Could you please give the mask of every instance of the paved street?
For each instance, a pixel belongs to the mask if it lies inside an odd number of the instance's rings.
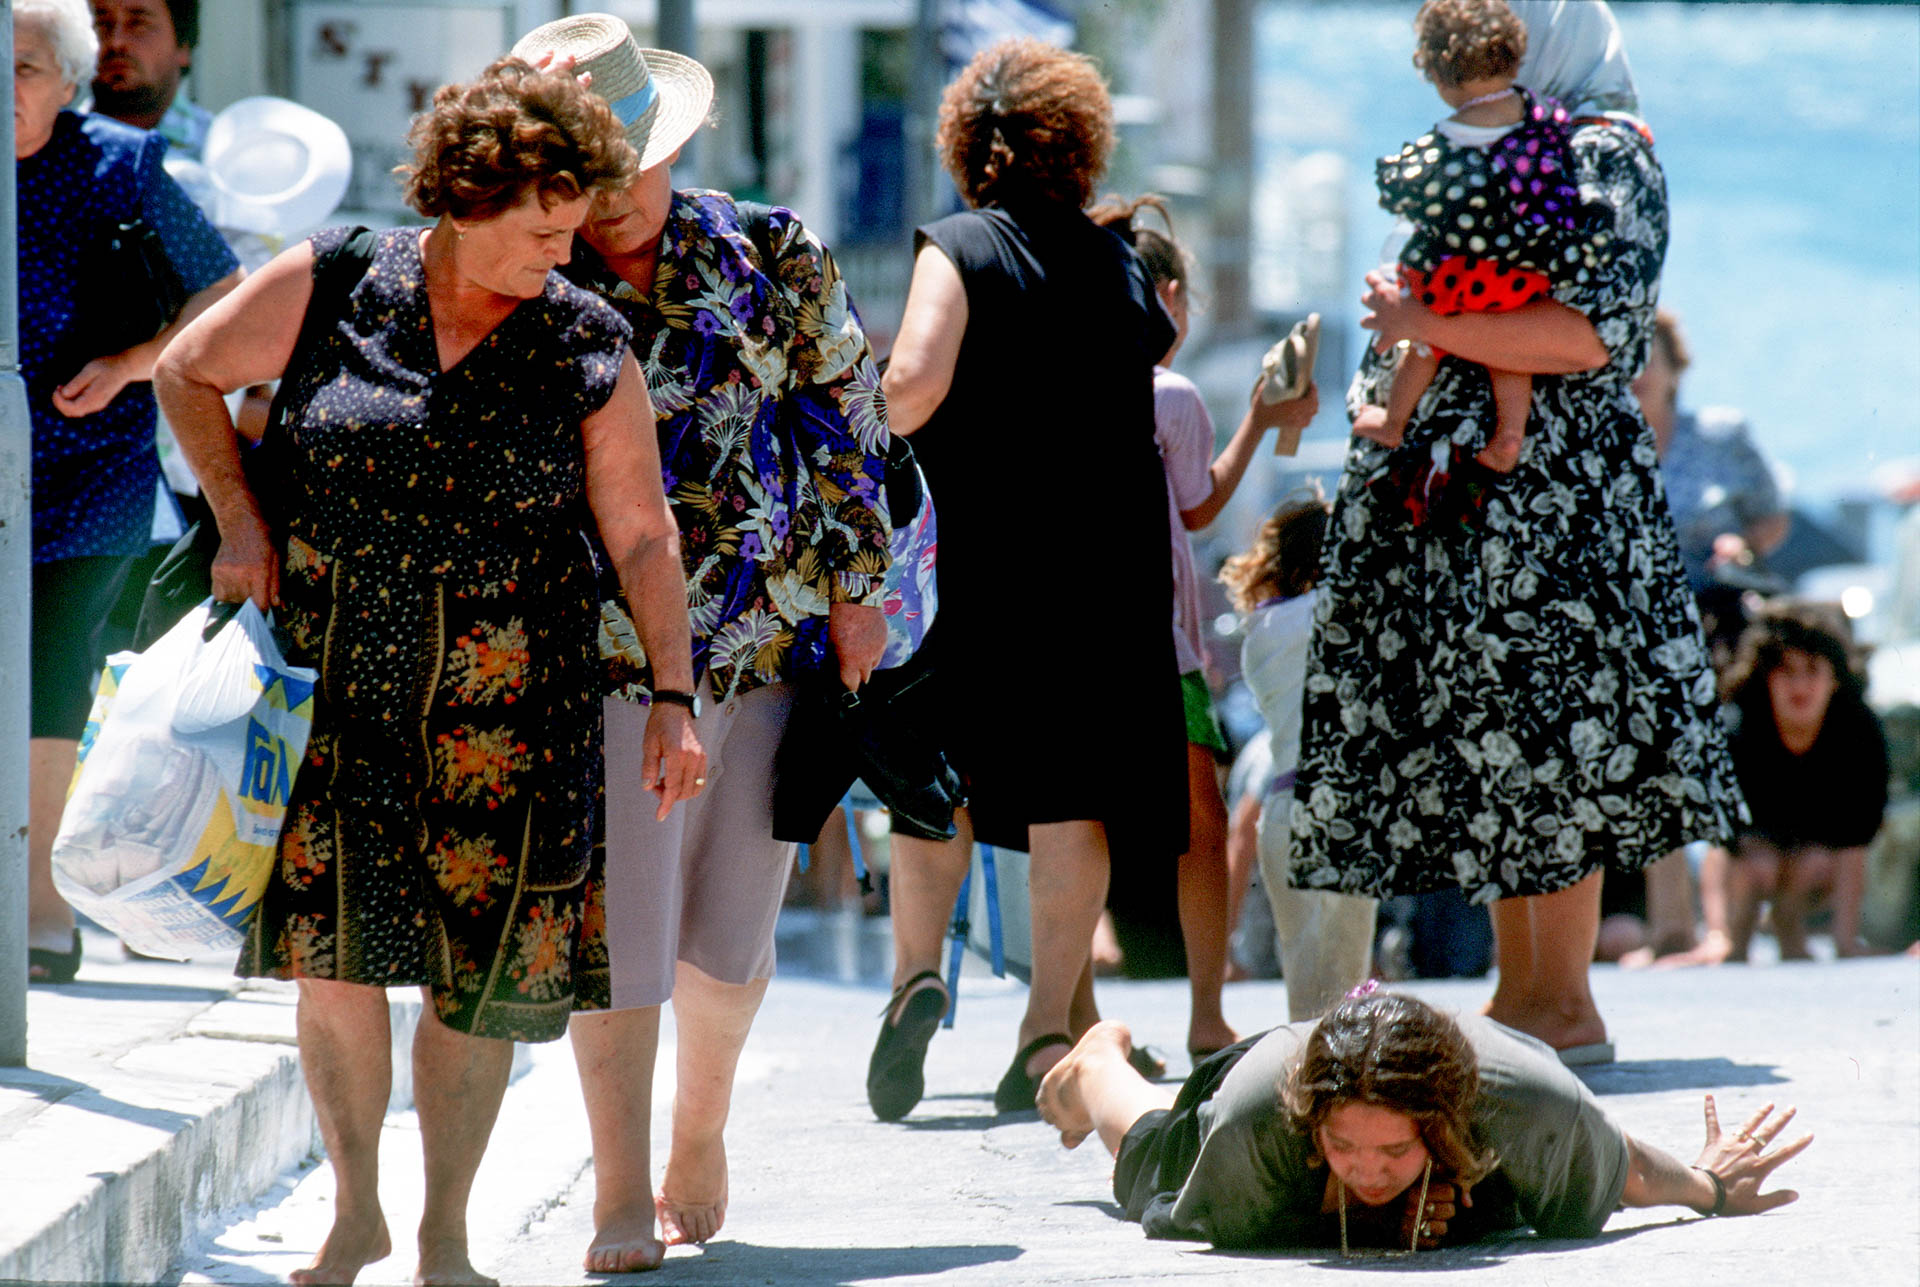
[[[731,1129],[732,1203],[725,1229],[707,1249],[675,1249],[654,1282],[832,1284],[898,1280],[961,1285],[1257,1279],[1419,1271],[1423,1283],[1641,1283],[1907,1286],[1920,1277],[1920,961],[1895,959],[1656,974],[1597,970],[1595,983],[1622,1057],[1588,1081],[1628,1129],[1690,1158],[1700,1142],[1700,1093],[1712,1089],[1730,1120],[1769,1100],[1797,1104],[1817,1143],[1783,1175],[1804,1194],[1799,1204],[1757,1219],[1706,1221],[1677,1210],[1624,1212],[1590,1245],[1517,1240],[1399,1260],[1342,1261],[1328,1253],[1252,1256],[1147,1240],[1118,1218],[1109,1187],[1110,1163],[1094,1143],[1069,1154],[1037,1119],[995,1116],[988,1095],[1010,1051],[1023,990],[1016,984],[971,976],[963,988],[957,1029],[936,1037],[928,1064],[929,1097],[903,1125],[876,1124],[865,1106],[861,1079],[885,989],[786,973],[774,984],[746,1055]],[[592,1170],[569,1050],[544,1046],[511,1090],[475,1196],[474,1261],[510,1284],[606,1282],[579,1269],[591,1230]],[[185,1283],[276,1281],[309,1258],[326,1230],[332,1178],[321,1166],[285,1181],[264,1206],[199,1246],[183,1264]],[[362,1274],[362,1283],[403,1283],[413,1269],[407,1233],[418,1214],[418,1136],[410,1114],[395,1114],[386,1129],[382,1175],[398,1252]],[[1183,984],[1103,984],[1102,1007],[1164,1050],[1178,1051],[1184,1028]],[[814,933],[812,970],[869,978],[880,961],[872,925],[860,932]],[[1242,984],[1229,990],[1229,1016],[1250,1031],[1285,1013],[1280,984]],[[1486,996],[1485,982],[1459,981],[1410,988],[1442,1006],[1470,1009]]]

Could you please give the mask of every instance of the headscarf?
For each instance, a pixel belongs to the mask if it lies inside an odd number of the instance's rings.
[[[1611,115],[1632,117],[1638,125],[1638,97],[1617,21],[1605,0],[1509,0],[1510,7],[1527,28],[1527,50],[1517,73],[1517,82],[1533,93],[1558,100],[1574,117]]]

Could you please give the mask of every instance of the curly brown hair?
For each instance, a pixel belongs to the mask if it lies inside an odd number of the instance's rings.
[[[1786,651],[1793,650],[1828,659],[1840,688],[1835,700],[1864,703],[1866,683],[1864,650],[1856,645],[1844,614],[1831,605],[1799,600],[1776,600],[1766,605],[1741,634],[1734,656],[1720,680],[1721,699],[1752,715],[1768,709],[1767,676],[1783,664]]]
[[[1089,57],[1032,39],[1006,39],[979,53],[946,89],[941,102],[936,143],[943,162],[965,201],[975,207],[1021,199],[1047,199],[1079,209],[1087,204],[1112,152],[1114,136],[1111,102],[1105,82]]]
[[[1472,1185],[1491,1171],[1497,1159],[1472,1145],[1471,1121],[1479,1089],[1477,1060],[1464,1034],[1453,1020],[1411,996],[1382,991],[1344,1000],[1317,1023],[1308,1038],[1303,1058],[1282,1089],[1283,1104],[1297,1129],[1311,1142],[1315,1164],[1321,1160],[1318,1131],[1335,1108],[1348,1103],[1368,1103],[1403,1113],[1414,1121],[1437,1169],[1460,1183]]]
[[[1321,566],[1321,550],[1331,509],[1317,483],[1284,501],[1260,528],[1252,548],[1226,559],[1217,578],[1229,588],[1237,611],[1253,612],[1266,589],[1291,597],[1306,593],[1318,582]]]
[[[1164,198],[1151,192],[1130,200],[1111,195],[1102,198],[1100,203],[1087,211],[1088,218],[1097,225],[1111,229],[1133,247],[1156,287],[1171,283],[1187,283],[1191,269],[1187,255],[1173,235],[1172,218]],[[1138,222],[1141,212],[1148,209],[1155,211],[1166,231]]]
[[[544,205],[626,188],[637,175],[637,159],[620,123],[602,99],[581,86],[574,75],[538,71],[521,59],[509,57],[494,62],[474,81],[440,87],[430,110],[416,118],[408,135],[415,154],[411,164],[400,166],[407,203],[423,216],[481,220],[497,216],[535,192]]]
[[[1426,0],[1414,19],[1416,42],[1412,63],[1436,84],[1456,85],[1490,78],[1513,77],[1528,47],[1526,27],[1503,0]]]

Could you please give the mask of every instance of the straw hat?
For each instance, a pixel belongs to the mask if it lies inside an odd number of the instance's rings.
[[[640,169],[650,169],[670,158],[706,121],[713,102],[713,81],[707,69],[695,60],[670,51],[638,47],[626,22],[608,13],[586,13],[547,23],[524,36],[510,52],[530,63],[551,52],[557,61],[571,56],[577,73],[591,73],[590,88],[608,102],[640,157]]]
[[[296,102],[272,96],[253,96],[235,102],[216,115],[210,123],[202,154],[205,172],[214,192],[212,215],[217,226],[271,236],[286,236],[309,230],[325,219],[345,196],[351,172],[351,148],[344,132],[336,122]]]

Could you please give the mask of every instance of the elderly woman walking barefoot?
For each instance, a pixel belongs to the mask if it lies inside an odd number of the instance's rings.
[[[830,254],[788,209],[746,206],[723,192],[676,190],[670,166],[712,108],[712,79],[699,63],[669,51],[638,48],[624,20],[586,13],[545,25],[519,41],[515,52],[575,69],[621,115],[642,158],[632,183],[600,197],[579,232],[569,278],[609,303],[630,323],[655,398],[657,443],[685,552],[695,680],[648,668],[654,652],[631,647],[627,605],[610,586],[602,641],[607,739],[607,926],[612,974],[610,1009],[575,1016],[571,1032],[590,1121],[595,1159],[595,1235],[585,1259],[592,1273],[655,1268],[668,1244],[708,1242],[727,1217],[728,1175],[724,1136],[737,1063],[774,968],[774,928],[796,846],[773,838],[773,767],[802,673],[824,670],[856,690],[880,660],[887,639],[881,603],[892,531],[882,492],[887,432],[872,353]],[[654,807],[641,788],[651,779],[640,734],[653,710],[703,704],[696,726],[713,759],[707,792],[677,811]],[[676,1026],[677,1067],[670,1150],[657,1196],[650,1180],[652,1081],[662,1004],[671,998]]]
[[[346,1283],[392,1247],[377,1194],[377,1151],[390,1080],[386,986],[421,985],[429,1001],[413,1045],[413,1082],[427,1171],[416,1282],[484,1282],[467,1257],[466,1202],[509,1076],[513,1041],[559,1038],[577,1004],[604,1004],[608,986],[600,866],[593,842],[600,767],[596,576],[585,533],[597,529],[663,683],[691,682],[676,532],[661,488],[646,390],[617,313],[556,275],[595,193],[625,187],[635,157],[613,115],[574,80],[507,59],[471,83],[443,88],[414,128],[408,199],[434,226],[379,233],[364,272],[346,300],[318,298],[315,267],[338,262],[345,232],[331,229],[284,253],[188,329],[163,358],[157,379],[168,416],[207,493],[223,539],[212,573],[215,597],[278,606],[294,662],[319,669],[315,722],[279,854],[237,971],[299,980],[300,1056],[337,1184],[334,1226],[300,1283]],[[270,533],[243,470],[222,393],[282,375],[293,385],[274,492],[286,529]],[[697,792],[705,765],[686,710],[657,706],[645,732],[650,784],[664,808]],[[309,305],[341,310],[313,347],[296,352]]]

